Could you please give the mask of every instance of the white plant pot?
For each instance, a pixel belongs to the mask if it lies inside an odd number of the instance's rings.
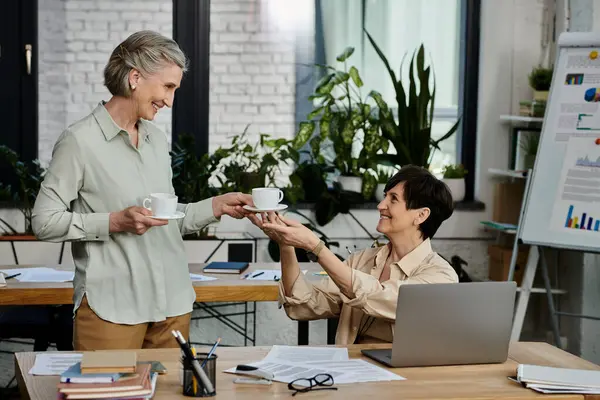
[[[447,185],[451,192],[453,200],[457,202],[464,200],[465,192],[465,178],[459,178],[457,179],[442,179],[445,184]]]
[[[348,191],[352,191],[356,192],[361,193],[362,189],[362,177],[348,176],[339,176],[338,181],[340,184],[342,189]]]
[[[385,196],[384,191],[386,184],[381,183],[377,185],[375,192],[375,196],[378,201],[382,201],[383,200]]]

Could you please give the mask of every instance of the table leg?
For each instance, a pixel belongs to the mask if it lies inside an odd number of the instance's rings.
[[[13,254],[16,266],[17,265],[19,265],[19,262],[15,246],[13,241],[10,241],[11,247]]]
[[[307,321],[298,321],[298,345],[308,345],[309,341],[309,322]]]
[[[327,321],[327,345],[331,345],[335,344],[335,340],[339,319],[337,318],[329,318]]]

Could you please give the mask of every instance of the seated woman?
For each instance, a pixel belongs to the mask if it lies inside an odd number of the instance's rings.
[[[354,253],[344,262],[339,260],[310,229],[297,222],[272,212],[258,216],[252,214],[249,218],[280,246],[282,274],[280,285],[280,301],[289,317],[295,320],[310,320],[339,317],[336,344],[392,342],[399,286],[407,284],[440,283],[458,283],[458,278],[453,268],[440,256],[432,251],[430,240],[434,235],[443,221],[449,218],[453,211],[453,199],[447,186],[424,168],[413,166],[405,166],[387,182],[385,189],[385,199],[377,206],[380,214],[377,230],[389,239],[389,244],[378,248],[370,248]],[[301,272],[295,253],[295,247],[309,251],[329,276],[319,283],[309,282]]]

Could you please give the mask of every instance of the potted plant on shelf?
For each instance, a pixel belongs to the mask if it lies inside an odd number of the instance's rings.
[[[533,169],[534,165],[540,138],[540,134],[537,132],[528,132],[527,134],[523,134],[519,142],[521,148],[524,152],[524,169],[526,170]]]
[[[377,187],[375,193],[375,197],[377,201],[381,201],[385,198],[384,190],[386,185],[389,180],[393,175],[392,169],[388,167],[379,167],[377,171],[377,176],[378,182]]]
[[[32,211],[46,171],[41,165],[38,159],[30,162],[26,162],[20,161],[17,152],[6,146],[0,146],[0,158],[6,162],[11,166],[15,173],[18,181],[18,187],[14,188],[9,185],[0,183],[0,198],[19,210],[23,214],[24,220],[24,230],[20,232],[3,219],[0,219],[0,229],[4,230],[4,235],[17,236],[25,236],[35,240],[32,227]]]
[[[219,166],[220,172],[215,176],[221,184],[221,194],[233,191],[240,191],[249,194],[253,188],[274,184],[275,174],[281,172],[280,163],[287,164],[291,161],[297,162],[299,158],[299,153],[295,146],[300,145],[300,140],[289,141],[283,138],[273,139],[267,134],[261,134],[255,144],[251,144],[247,134],[248,129],[250,125],[247,125],[242,134],[233,136],[231,147],[218,149],[221,160]]]
[[[367,37],[385,66],[390,76],[396,94],[395,98],[397,103],[397,120],[392,111],[379,92],[373,91],[368,95],[376,102],[379,109],[379,122],[383,137],[389,141],[395,150],[395,154],[377,154],[375,157],[379,163],[395,167],[414,164],[428,169],[435,151],[440,149],[439,144],[453,135],[458,127],[460,119],[443,135],[435,141],[431,136],[435,99],[435,77],[430,84],[430,76],[434,74],[431,66],[426,67],[424,58],[425,50],[422,44],[410,60],[409,69],[409,81],[406,89],[401,79],[397,77],[384,54],[369,33],[365,30]]]
[[[309,100],[316,102],[314,109],[308,114],[307,129],[314,132],[318,120],[319,134],[310,140],[311,147],[317,148],[329,146],[335,153],[333,163],[340,174],[338,181],[342,190],[362,193],[366,200],[371,197],[376,185],[375,176],[369,171],[376,165],[373,161],[373,156],[381,149],[386,152],[390,144],[380,135],[379,121],[371,106],[366,102],[367,98],[363,98],[360,91],[363,83],[358,70],[355,66],[348,67],[348,61],[354,52],[354,48],[349,47],[336,57],[337,63],[343,63],[343,69],[328,65],[318,65],[325,70],[325,74],[317,84],[313,95],[309,96]]]
[[[533,68],[528,77],[530,87],[533,89],[533,94],[534,102],[547,102],[548,95],[552,79],[553,73],[553,68],[548,68],[539,66]],[[534,113],[539,114],[534,108]],[[535,103],[531,106],[534,107]]]
[[[464,200],[465,192],[465,177],[468,171],[464,167],[461,163],[457,165],[448,165],[444,167],[443,172],[443,176],[442,181],[447,185],[451,192],[454,202],[459,202]]]

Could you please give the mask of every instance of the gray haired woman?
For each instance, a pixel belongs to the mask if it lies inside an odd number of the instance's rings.
[[[167,136],[151,122],[162,107],[171,107],[187,64],[185,56],[175,41],[152,31],[141,31],[133,34],[113,50],[104,72],[105,85],[113,96],[106,102],[102,101],[90,114],[69,126],[57,139],[50,164],[34,208],[33,229],[39,239],[53,242],[70,241],[75,266],[74,293],[74,346],[76,350],[178,347],[171,330],[179,330],[188,338],[191,313],[195,295],[190,279],[182,235],[199,230],[226,214],[239,219],[247,215],[242,205],[252,205],[251,195],[230,193],[190,204],[177,204],[175,216],[157,219],[149,209],[143,207],[144,201],[151,193],[158,193],[175,203]]]

